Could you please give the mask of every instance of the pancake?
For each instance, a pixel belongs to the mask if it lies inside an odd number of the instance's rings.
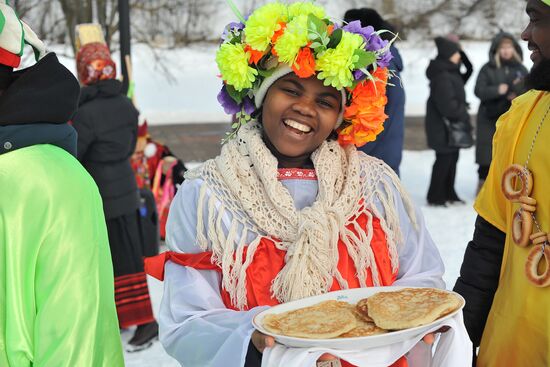
[[[278,314],[268,314],[263,320],[263,326],[269,331],[273,333],[282,335],[312,339],[325,339],[338,337],[338,336],[354,329],[357,325],[356,319],[352,312],[353,306],[346,302],[330,300],[315,305]]]
[[[387,333],[388,331],[377,326],[371,321],[371,322],[364,321],[362,317],[354,307],[353,311],[356,318],[357,326],[353,329],[339,336],[339,338],[360,337],[375,335],[380,334]]]
[[[386,292],[379,292],[369,297],[367,301],[368,309],[368,314],[373,320],[378,327],[389,330],[400,330],[424,325],[432,322],[439,318],[456,310],[461,306],[462,300],[456,295],[448,291],[432,288],[406,288],[398,291]]]
[[[355,311],[356,316],[357,316],[362,320],[366,322],[373,322],[373,320],[368,314],[368,307],[367,298],[364,298],[359,301],[356,306],[354,311]]]

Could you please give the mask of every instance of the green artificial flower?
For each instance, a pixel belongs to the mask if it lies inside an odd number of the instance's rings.
[[[241,91],[244,89],[251,88],[253,83],[255,80],[258,73],[257,70],[249,66],[248,61],[249,56],[244,50],[244,46],[241,44],[236,44],[224,43],[221,46],[216,55],[216,62],[221,73],[223,79],[228,84],[234,87],[236,91]]]
[[[307,15],[312,14],[321,19],[324,19],[326,16],[325,9],[310,2],[298,2],[291,4],[288,8],[290,19],[297,16],[303,15]]]
[[[245,34],[245,41],[254,49],[261,52],[265,52],[268,47],[275,32],[281,29],[280,22],[286,23],[288,20],[288,11],[287,6],[278,2],[277,2],[264,5],[252,13],[246,22],[246,26],[244,30]]]
[[[339,90],[353,85],[354,78],[352,73],[355,64],[358,60],[359,56],[355,55],[355,51],[359,49],[363,49],[364,41],[362,36],[357,34],[353,34],[349,32],[343,32],[341,42],[334,48],[330,48],[325,52],[318,56],[316,64],[316,70],[319,71],[318,78],[324,81],[324,85],[333,87]]]
[[[286,63],[290,65],[294,64],[294,62],[301,48],[308,44],[307,23],[308,20],[307,15],[300,15],[293,18],[288,24],[282,36],[277,41],[274,48],[280,62]]]

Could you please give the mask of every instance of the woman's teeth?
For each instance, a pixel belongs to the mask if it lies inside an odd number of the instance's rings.
[[[302,132],[307,133],[311,131],[311,127],[308,126],[292,120],[291,120],[288,119],[283,121],[285,124],[293,128]]]

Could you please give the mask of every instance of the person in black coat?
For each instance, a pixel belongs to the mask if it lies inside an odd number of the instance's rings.
[[[459,51],[460,57],[459,66],[460,74],[465,85],[473,73],[473,66],[467,55],[461,47],[459,38],[456,34],[448,33],[445,38],[459,45]]]
[[[402,159],[402,155],[404,138],[404,127],[405,91],[399,75],[403,70],[403,62],[400,53],[393,43],[389,49],[393,57],[388,68],[393,72],[394,76],[391,81],[392,85],[388,85],[386,91],[387,99],[387,103],[385,107],[385,112],[388,117],[384,124],[384,130],[378,135],[376,140],[368,143],[358,149],[369,155],[376,157],[382,160],[387,164],[399,175],[399,167]],[[385,40],[389,40],[393,39],[395,32],[393,25],[384,20],[376,10],[368,8],[362,8],[358,9],[351,9],[346,12],[343,19],[347,23],[358,20],[360,21],[363,27],[372,26],[375,31],[384,30],[388,30],[392,33],[386,32],[381,34],[380,37]]]
[[[445,118],[449,123],[464,122],[466,130],[471,130],[470,119],[467,109],[467,105],[464,87],[465,76],[460,72],[460,47],[457,43],[442,37],[437,37],[435,41],[438,52],[437,57],[431,61],[426,71],[427,76],[430,82],[430,94],[427,105],[425,124],[428,146],[436,152],[436,159],[433,167],[431,180],[427,196],[428,204],[436,206],[445,206],[449,203],[462,202],[455,192],[454,185],[457,163],[459,155],[459,148],[449,146]]]
[[[135,149],[138,125],[138,112],[130,100],[122,92],[122,82],[115,80],[116,68],[106,44],[95,42],[82,46],[77,55],[77,71],[82,87],[78,110],[72,120],[73,126],[78,131],[77,157],[96,182],[102,197],[115,276],[115,296],[120,328],[126,328],[137,325],[136,331],[129,343],[131,350],[139,350],[151,345],[151,341],[158,335],[158,326],[153,315],[143,263],[143,242],[139,218],[139,196],[136,180],[129,160]]]
[[[495,132],[495,124],[498,118],[510,108],[512,99],[526,91],[523,81],[528,72],[522,63],[523,57],[522,49],[516,39],[510,34],[501,32],[493,38],[489,52],[489,62],[484,65],[478,75],[475,88],[475,94],[481,101],[477,115],[476,134],[476,162],[479,166],[478,172],[479,180],[478,190],[486,179],[491,161],[493,136]]]

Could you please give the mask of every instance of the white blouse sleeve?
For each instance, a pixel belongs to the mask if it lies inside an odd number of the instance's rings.
[[[423,215],[415,205],[416,227],[412,222],[406,210],[400,193],[393,183],[390,186],[393,190],[394,203],[396,204],[399,217],[400,228],[403,236],[403,243],[398,247],[399,261],[399,268],[397,280],[392,284],[398,286],[411,286],[445,288],[445,284],[442,277],[444,273],[444,265],[438,249],[434,243],[426,227]],[[384,212],[379,202],[377,205],[378,209],[382,212]],[[389,182],[392,178],[386,177]]]
[[[213,366],[242,367],[244,363],[253,328],[251,321],[256,314],[267,307],[258,307],[248,311],[235,311],[227,309],[222,301],[220,291],[220,274],[214,270],[198,270],[168,262],[165,267],[164,291],[159,314],[160,340],[166,351],[183,366]],[[196,210],[199,192],[202,180],[186,180],[178,191],[172,203],[167,224],[167,243],[170,249],[177,252],[196,253],[203,251],[195,244],[196,232]]]

